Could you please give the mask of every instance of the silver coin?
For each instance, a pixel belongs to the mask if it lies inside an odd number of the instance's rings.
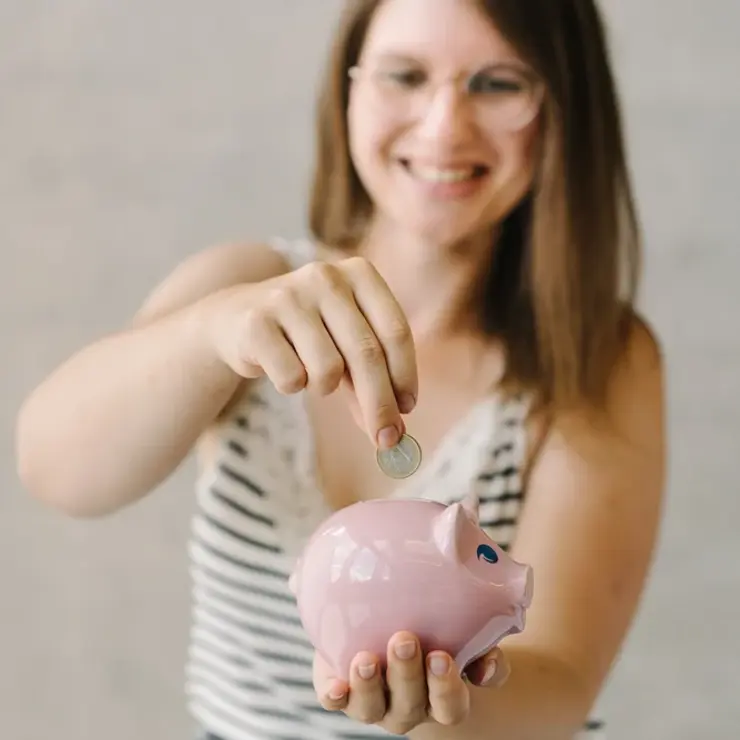
[[[422,456],[421,449],[417,441],[408,434],[404,434],[396,445],[389,449],[377,449],[376,456],[378,465],[383,472],[391,478],[402,479],[410,476],[420,467]]]

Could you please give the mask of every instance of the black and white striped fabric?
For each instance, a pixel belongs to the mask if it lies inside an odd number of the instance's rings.
[[[294,599],[286,584],[296,558],[311,532],[330,512],[315,481],[312,434],[301,395],[283,397],[265,380],[255,383],[249,395],[220,426],[220,441],[214,464],[199,480],[190,549],[193,590],[193,613],[186,688],[191,712],[208,737],[217,740],[359,740],[391,736],[380,728],[358,724],[341,713],[327,713],[318,704],[312,684],[312,648],[302,628]],[[522,491],[521,470],[525,449],[523,421],[527,406],[521,399],[505,400],[493,395],[480,402],[451,431],[415,475],[401,483],[393,497],[425,497],[448,503],[461,498],[475,485],[481,501],[481,523],[492,538],[506,548],[513,538],[521,506]],[[303,245],[290,253],[304,260],[311,252]],[[593,740],[598,736],[598,722],[583,736]]]

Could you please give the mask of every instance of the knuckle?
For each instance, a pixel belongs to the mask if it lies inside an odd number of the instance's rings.
[[[278,392],[284,395],[288,395],[297,393],[304,389],[307,383],[307,379],[305,370],[300,370],[292,373],[286,373],[279,377],[273,380],[273,384]]]
[[[384,707],[380,706],[379,702],[372,702],[358,707],[352,713],[353,718],[362,723],[367,724],[375,724],[381,721],[384,716]]]
[[[376,270],[372,263],[367,259],[361,256],[354,255],[342,261],[347,270],[359,276],[374,275]]]
[[[273,320],[269,313],[263,307],[259,306],[248,309],[242,316],[240,324],[236,333],[236,350],[241,358],[250,357],[254,351],[268,339],[270,332],[270,325]]]
[[[468,701],[461,698],[459,693],[450,688],[436,692],[432,701],[434,708],[434,718],[440,724],[449,726],[456,725],[463,721],[468,713]]]
[[[335,265],[323,262],[313,262],[302,268],[305,272],[304,277],[310,287],[315,286],[322,289],[342,294],[346,292],[346,286],[342,275],[340,269]]]
[[[276,286],[268,290],[265,294],[262,300],[263,310],[273,315],[280,309],[289,306],[297,305],[298,301],[295,289],[291,286],[287,285],[285,286]]]
[[[340,359],[328,363],[324,366],[317,369],[313,376],[309,371],[309,382],[317,387],[322,392],[328,393],[332,391],[336,388],[344,374],[345,368],[343,361]]]
[[[397,414],[397,408],[387,403],[380,402],[375,405],[373,410],[374,416],[381,428],[395,422]]]
[[[356,348],[358,359],[362,362],[368,364],[379,364],[385,361],[385,356],[382,348],[375,335],[367,334],[358,339]]]
[[[392,731],[400,735],[404,735],[427,718],[426,707],[417,705],[401,704],[394,702],[396,705],[393,710],[394,714],[393,718],[389,720],[389,724],[394,728]]]
[[[401,317],[396,317],[388,322],[388,324],[384,327],[383,332],[388,338],[392,342],[400,344],[410,343],[413,339],[411,329],[408,323]]]
[[[262,331],[267,322],[271,320],[268,310],[262,306],[256,306],[249,309],[243,314],[242,325],[243,331],[246,336],[250,338],[258,336]]]
[[[442,686],[430,686],[429,694],[431,699],[436,707],[442,708],[446,710],[455,703],[456,698],[456,694],[449,685],[444,685]]]

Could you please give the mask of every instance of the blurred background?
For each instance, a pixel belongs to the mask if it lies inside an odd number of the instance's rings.
[[[190,462],[147,501],[107,521],[71,522],[31,501],[16,480],[13,456],[13,424],[18,405],[32,386],[75,349],[127,321],[150,288],[187,254],[224,240],[305,233],[304,198],[311,162],[314,87],[340,0],[171,0],[114,2],[110,0],[1,0],[0,13],[0,417],[0,738],[19,740],[120,740],[191,737],[182,692],[189,611],[186,539],[193,498]],[[609,0],[601,3],[610,25],[647,248],[642,307],[662,338],[669,372],[671,465],[665,522],[658,557],[641,611],[602,701],[612,739],[737,739],[740,644],[735,627],[740,623],[740,487],[737,473],[740,433],[740,189],[738,0]]]

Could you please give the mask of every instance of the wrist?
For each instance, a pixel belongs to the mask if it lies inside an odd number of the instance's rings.
[[[225,384],[231,386],[235,389],[242,378],[225,358],[221,348],[222,344],[219,340],[219,333],[224,322],[224,314],[223,305],[225,297],[219,291],[200,300],[182,310],[175,318],[183,341],[186,342],[193,356],[198,358],[197,365],[212,378],[216,376],[219,385]]]

